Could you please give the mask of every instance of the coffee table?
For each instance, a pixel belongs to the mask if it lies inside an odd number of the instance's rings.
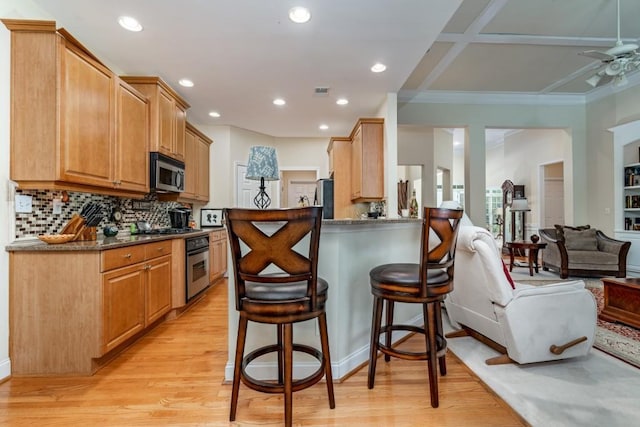
[[[600,319],[611,322],[620,322],[636,328],[640,328],[640,278],[601,278],[604,286],[604,306],[599,316]]]
[[[508,248],[510,257],[510,271],[513,271],[514,261],[514,252],[517,250],[526,250],[528,253],[528,264],[530,276],[533,276],[534,267],[537,274],[539,272],[538,253],[540,249],[544,249],[547,245],[546,243],[532,242],[533,241],[515,240],[517,241],[505,242],[505,246]]]

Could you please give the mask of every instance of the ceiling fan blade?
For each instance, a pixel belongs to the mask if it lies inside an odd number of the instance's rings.
[[[599,81],[596,87],[602,86],[607,84],[611,82],[615,77],[616,76],[611,76],[606,74],[602,76],[602,77]]]
[[[615,57],[604,52],[595,50],[588,50],[586,51],[580,52],[579,55],[585,56],[597,59],[603,61],[611,61],[615,59]]]

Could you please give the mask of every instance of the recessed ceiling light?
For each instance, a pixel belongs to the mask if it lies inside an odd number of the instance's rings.
[[[322,130],[328,130],[329,128],[329,126],[325,124],[321,124],[320,126],[319,124],[319,129]]]
[[[286,101],[284,99],[280,98],[277,98],[273,100],[273,104],[278,106],[282,106],[286,104]]]
[[[184,87],[193,87],[194,85],[193,81],[192,81],[188,79],[181,79],[180,81],[179,79],[179,84]]]
[[[309,21],[311,17],[311,14],[309,10],[303,7],[294,7],[289,10],[289,19],[295,23],[305,23]]]
[[[371,71],[375,73],[379,73],[385,71],[387,66],[381,63],[376,63],[371,67]]]
[[[142,31],[143,27],[142,26],[135,18],[127,16],[123,16],[119,17],[118,22],[122,27],[130,31],[137,32]]]
[[[346,105],[350,102],[345,98],[341,98],[336,101],[336,104],[341,105]]]
[[[219,113],[215,111],[211,111],[210,113],[209,111],[209,116],[216,118],[217,118],[221,117],[220,113]]]

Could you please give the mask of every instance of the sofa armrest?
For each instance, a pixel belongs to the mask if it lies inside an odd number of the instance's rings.
[[[617,240],[607,236],[599,230],[596,233],[596,237],[598,244],[598,250],[605,252],[616,254],[620,254],[622,250],[626,249],[627,252],[630,246],[630,242],[626,241]]]
[[[546,295],[570,292],[583,289],[585,288],[585,284],[583,280],[574,280],[576,281],[565,282],[561,282],[553,284],[538,286],[517,287],[514,293],[513,299],[516,299],[539,295]]]
[[[568,264],[568,256],[566,248],[563,241],[556,238],[555,234],[552,235],[549,231],[540,228],[539,233],[542,243],[546,243],[548,245],[544,250],[544,262],[554,266],[567,268]]]

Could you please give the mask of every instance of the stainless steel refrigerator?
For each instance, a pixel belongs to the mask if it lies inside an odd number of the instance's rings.
[[[334,179],[321,179],[317,181],[317,185],[315,193],[314,201],[314,205],[319,205],[323,206],[323,219],[334,219]]]

